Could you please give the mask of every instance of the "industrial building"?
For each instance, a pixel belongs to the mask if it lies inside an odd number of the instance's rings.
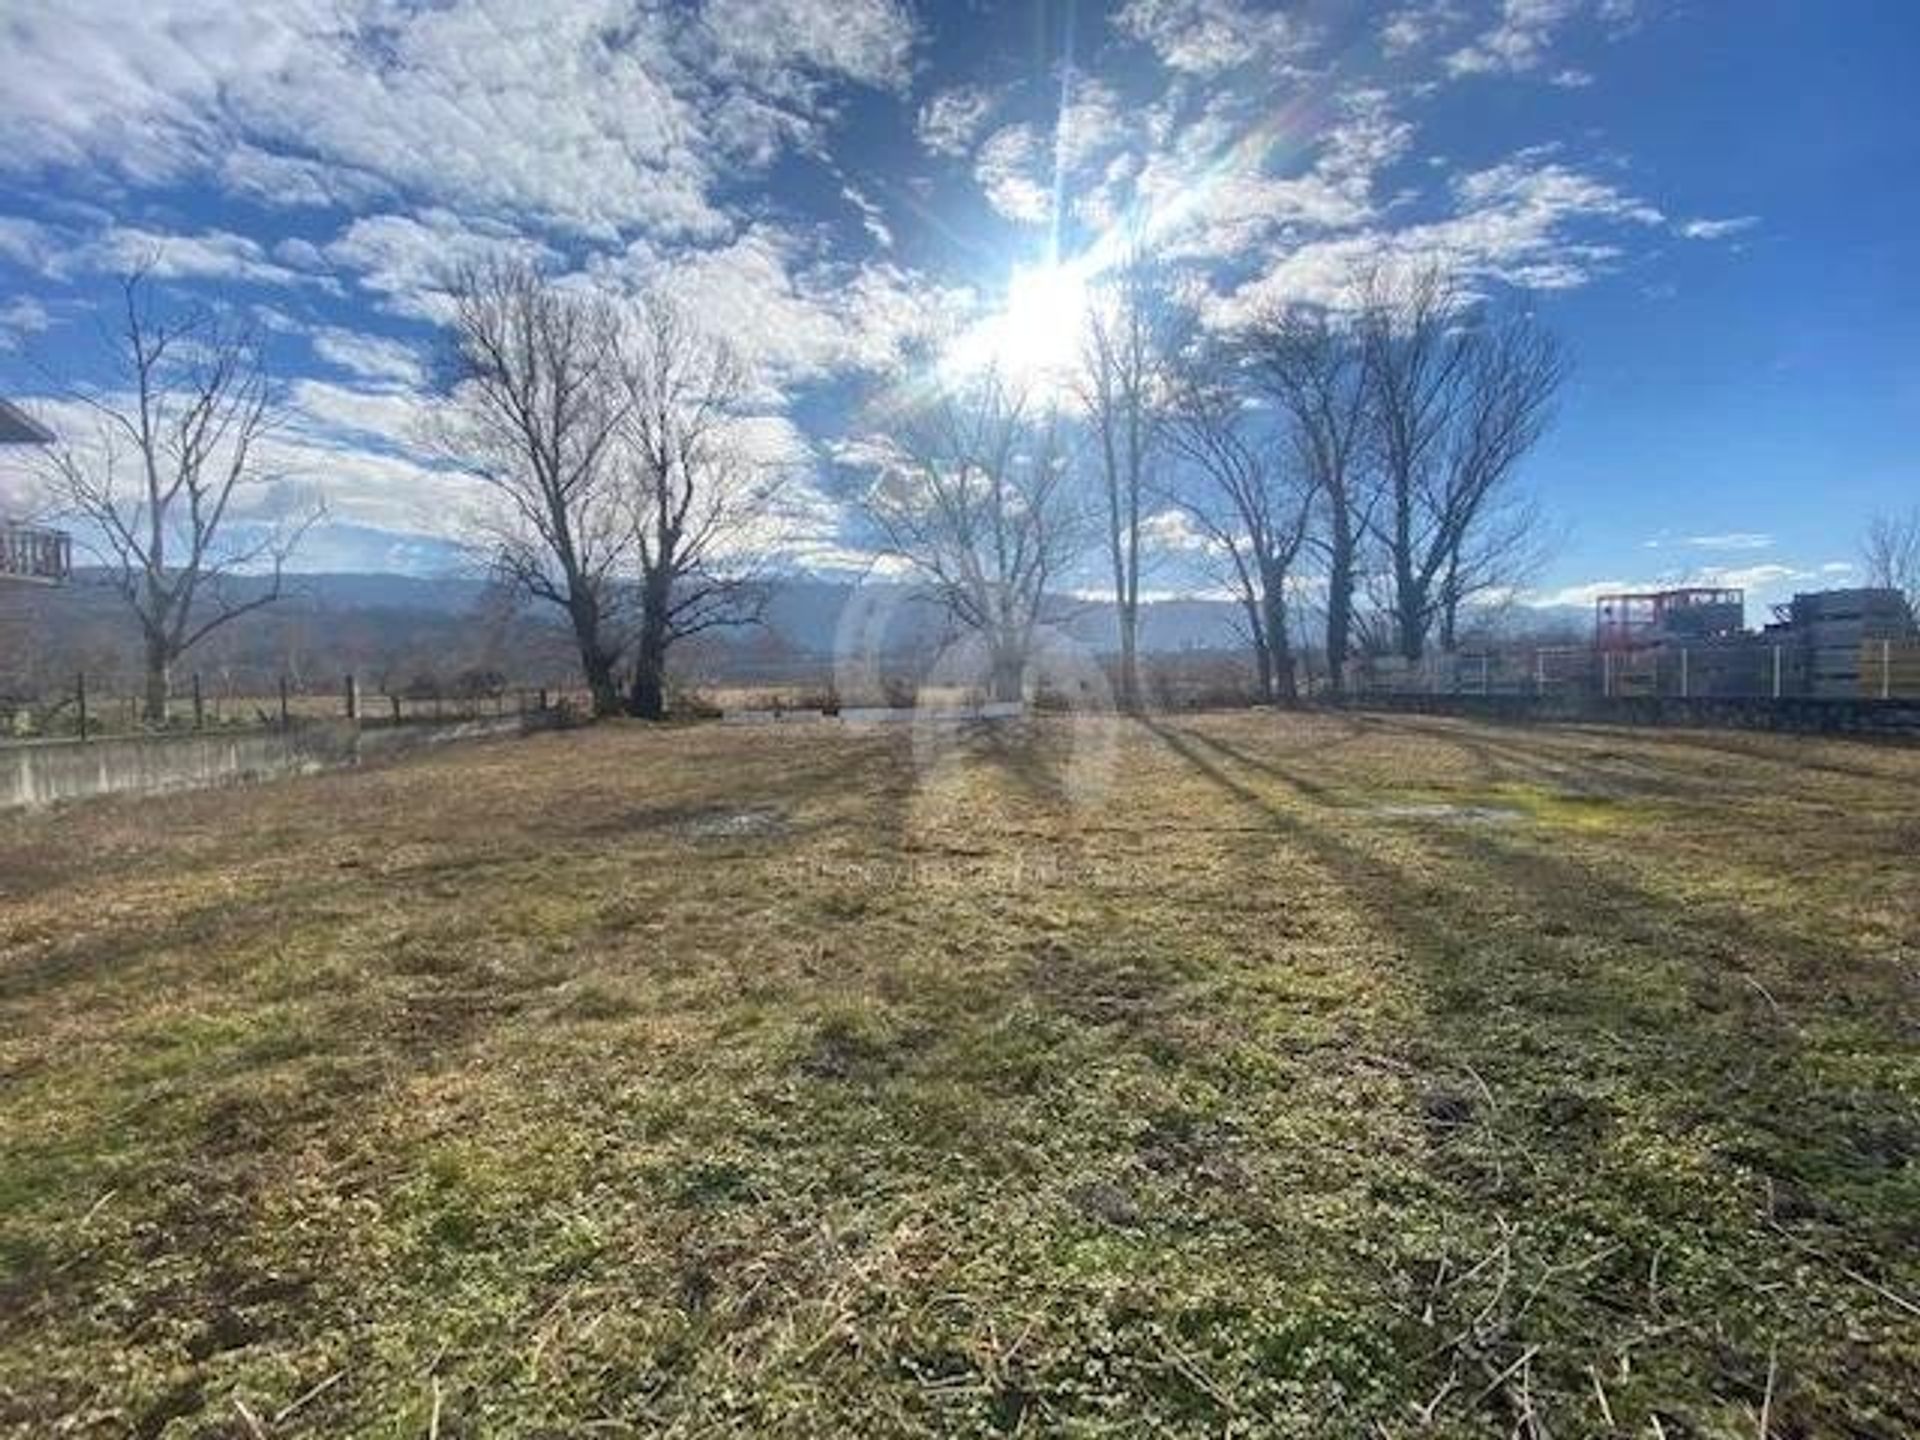
[[[1915,620],[1902,593],[1888,589],[1849,589],[1797,594],[1789,604],[1775,607],[1776,620],[1765,628],[1763,641],[1789,647],[1794,672],[1802,684],[1798,692],[1818,698],[1869,698],[1883,690],[1896,690],[1895,678],[1903,680],[1920,657],[1908,653],[1915,648]],[[1900,675],[1893,673],[1897,654]]]
[[[1853,699],[1889,698],[1920,693],[1920,631],[1904,595],[1892,589],[1849,589],[1802,593],[1774,609],[1774,620],[1757,633],[1745,627],[1745,593],[1739,589],[1690,587],[1661,591],[1608,594],[1595,602],[1594,650],[1599,661],[1598,688],[1604,696],[1672,695],[1690,698],[1755,697]]]

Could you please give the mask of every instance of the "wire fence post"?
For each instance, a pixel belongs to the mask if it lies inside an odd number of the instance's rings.
[[[192,692],[193,724],[196,731],[204,728],[204,705],[201,674],[195,670],[191,677]]]
[[[1684,646],[1679,649],[1680,673],[1680,696],[1684,699],[1690,698],[1690,671],[1689,650]]]
[[[1782,693],[1782,655],[1780,646],[1776,643],[1772,648],[1772,697],[1776,699],[1780,698]]]
[[[390,693],[388,698],[390,703],[392,719],[396,725],[402,721],[402,702],[398,693]]]
[[[290,728],[289,698],[288,679],[284,674],[279,677],[278,686],[279,710],[279,719],[280,729],[284,732]]]
[[[87,694],[84,671],[77,673],[76,682],[76,691],[79,738],[83,744],[89,739],[89,732]]]
[[[349,720],[356,721],[360,718],[360,712],[358,690],[355,676],[349,672],[345,678],[345,697],[346,715]]]
[[[1881,639],[1881,675],[1880,698],[1884,700],[1891,698],[1890,675],[1891,639]]]

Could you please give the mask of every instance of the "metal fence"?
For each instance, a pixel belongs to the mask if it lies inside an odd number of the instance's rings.
[[[1429,655],[1415,662],[1396,657],[1367,657],[1349,664],[1346,688],[1355,695],[1510,696],[1622,699],[1644,697],[1683,699],[1808,699],[1863,700],[1920,698],[1920,641],[1870,639],[1842,654],[1763,639],[1744,642],[1665,646],[1626,650],[1573,646],[1496,649]]]

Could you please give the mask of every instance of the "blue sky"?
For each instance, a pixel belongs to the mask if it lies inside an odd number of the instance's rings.
[[[1204,282],[1208,317],[1223,325],[1264,299],[1324,297],[1354,263],[1378,254],[1447,260],[1489,291],[1511,291],[1563,334],[1576,364],[1554,429],[1526,474],[1567,534],[1538,595],[1572,600],[1605,583],[1708,577],[1752,585],[1763,599],[1844,579],[1866,514],[1920,503],[1920,118],[1911,80],[1920,13],[1907,5],[1619,0],[1417,0],[1395,5],[1148,0],[1119,4],[906,5],[898,0],[731,0],[647,9],[609,0],[236,6],[211,0],[10,0],[0,21],[10,59],[0,106],[0,385],[62,420],[47,373],[85,381],[114,271],[150,253],[169,287],[243,308],[265,325],[293,410],[280,461],[325,494],[333,522],[306,553],[309,568],[430,568],[475,497],[413,451],[436,334],[435,272],[456,257],[507,247],[612,288],[670,287],[743,347],[757,366],[760,443],[803,464],[822,464],[847,433],[851,401],[892,372],[912,345],[991,315],[1016,268],[1085,252],[1126,213],[1152,213],[1161,243]],[[822,496],[798,553],[821,564],[855,558],[856,537]]]

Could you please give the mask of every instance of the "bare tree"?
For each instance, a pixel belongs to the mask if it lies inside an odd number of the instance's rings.
[[[1354,643],[1355,599],[1362,573],[1362,546],[1371,522],[1376,495],[1364,470],[1368,409],[1368,390],[1362,349],[1353,331],[1323,312],[1275,309],[1257,316],[1239,336],[1256,384],[1292,423],[1286,444],[1298,459],[1320,514],[1308,542],[1321,553],[1326,567],[1325,648],[1330,686],[1336,694],[1344,689],[1344,671]]]
[[[1449,559],[1439,582],[1437,612],[1438,640],[1443,652],[1454,653],[1462,639],[1461,620],[1468,612],[1498,612],[1512,607],[1521,588],[1539,575],[1552,555],[1559,538],[1534,497],[1508,493],[1491,506]]]
[[[1871,518],[1862,542],[1862,552],[1868,586],[1897,589],[1906,596],[1910,609],[1920,617],[1920,506],[1903,515],[1888,513]]]
[[[630,404],[622,363],[621,316],[612,299],[559,287],[529,264],[498,260],[463,267],[451,279],[453,364],[451,403],[432,436],[436,447],[487,485],[503,504],[481,526],[500,571],[525,593],[562,608],[569,620],[596,716],[614,714],[621,708],[617,672],[623,647],[620,630],[621,568],[632,534],[632,517],[619,482],[618,450]]]
[[[1473,309],[1446,272],[1429,268],[1397,281],[1377,274],[1367,281],[1362,325],[1368,405],[1381,487],[1371,526],[1385,556],[1397,648],[1408,661],[1420,659],[1436,618],[1451,632],[1461,602],[1491,553],[1519,549],[1517,540],[1489,545],[1491,528],[1529,513],[1503,506],[1519,463],[1541,437],[1566,369],[1554,336],[1521,315],[1492,316]]]
[[[1293,444],[1299,433],[1289,429],[1286,440],[1273,435],[1273,427],[1290,423],[1272,411],[1250,407],[1240,366],[1226,346],[1204,340],[1184,349],[1171,375],[1165,431],[1171,448],[1188,463],[1192,473],[1173,495],[1220,558],[1239,599],[1256,662],[1261,696],[1271,704],[1297,698],[1289,590],[1311,529],[1315,494],[1309,467]]]
[[[1136,709],[1139,703],[1138,634],[1143,506],[1162,435],[1160,426],[1172,315],[1160,275],[1144,252],[1135,248],[1099,287],[1089,308],[1078,383],[1081,405],[1096,444],[1105,503],[1107,548],[1112,577],[1120,652],[1120,702],[1123,708]]]
[[[644,304],[635,318],[624,369],[627,398],[621,484],[637,573],[639,611],[629,709],[635,715],[656,720],[665,714],[667,659],[673,642],[711,628],[757,622],[766,601],[750,542],[776,506],[782,471],[756,462],[740,441],[738,409],[746,387],[742,366],[728,345],[701,332],[678,306],[658,297]]]
[[[83,451],[66,445],[49,453],[44,478],[58,506],[81,522],[83,542],[103,556],[115,587],[140,626],[144,655],[144,720],[153,725],[166,723],[173,665],[209,633],[280,598],[284,565],[320,509],[274,515],[271,498],[247,496],[282,479],[268,467],[263,453],[278,419],[256,332],[202,306],[166,318],[155,312],[145,269],[124,277],[121,328],[110,337],[112,380],[104,387],[68,392],[98,419],[95,442]],[[242,590],[238,577],[264,572],[266,579]]]
[[[1071,485],[1058,416],[1034,411],[1027,398],[991,375],[882,415],[889,432],[870,457],[876,473],[863,492],[863,504],[887,551],[914,567],[957,624],[979,637],[988,657],[990,691],[996,700],[1017,700],[1053,585],[1082,550],[1083,523]]]

